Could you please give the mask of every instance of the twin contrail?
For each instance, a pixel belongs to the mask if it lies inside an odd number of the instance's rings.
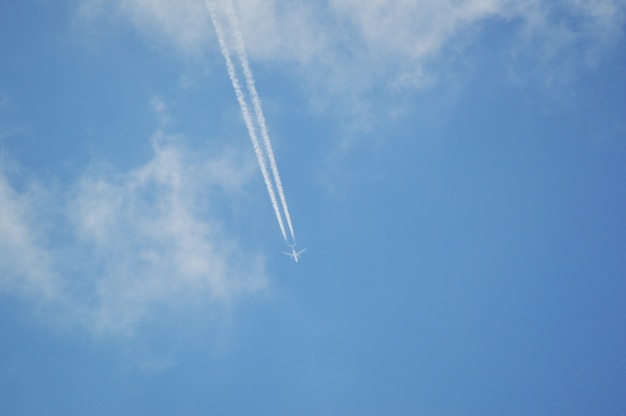
[[[231,0],[226,0],[225,8],[229,24],[234,40],[238,59],[243,71],[247,90],[255,112],[256,120],[263,142],[265,153],[261,149],[255,126],[234,65],[231,58],[230,52],[222,26],[216,13],[215,2],[210,0],[205,0],[205,4],[208,10],[216,32],[221,52],[225,60],[229,77],[233,86],[254,150],[283,238],[288,241],[283,219],[283,213],[289,229],[291,241],[295,244],[295,235],[282,184],[270,140],[258,93],[256,89],[253,75],[250,67],[235,11]],[[282,214],[275,195],[278,194],[282,208]],[[266,158],[269,162],[272,175],[268,172]]]

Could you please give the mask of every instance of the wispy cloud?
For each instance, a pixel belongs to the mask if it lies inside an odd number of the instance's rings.
[[[100,304],[95,311],[96,327],[116,331],[131,327],[154,305],[186,297],[194,298],[198,301],[203,298],[229,303],[242,294],[260,289],[264,284],[263,274],[255,272],[263,265],[249,263],[217,225],[204,220],[208,207],[203,207],[200,197],[210,197],[202,188],[221,184],[208,182],[205,178],[219,178],[223,172],[214,172],[218,165],[190,165],[179,148],[161,142],[165,139],[159,134],[154,140],[154,158],[143,167],[121,175],[90,175],[82,180],[70,205],[71,220],[81,241],[97,255],[103,275],[100,279],[94,282]]]
[[[0,173],[0,290],[21,295],[34,296],[43,301],[48,302],[58,298],[60,287],[58,277],[54,272],[54,261],[50,252],[45,249],[43,237],[40,230],[45,226],[42,218],[36,207],[45,202],[44,192],[35,185],[27,186],[19,193],[10,183],[6,166],[10,165],[4,155],[1,165],[3,169]]]
[[[439,87],[446,102],[460,93],[475,67],[480,67],[480,55],[490,55],[486,61],[499,67],[503,79],[518,85],[532,85],[558,95],[562,86],[568,87],[581,73],[603,62],[625,38],[623,28],[626,21],[626,4],[619,0],[529,0],[521,2],[512,0],[381,0],[364,2],[355,0],[330,0],[326,2],[293,2],[274,0],[233,0],[250,60],[273,66],[276,72],[296,74],[299,89],[313,111],[323,114],[343,114],[341,141],[335,150],[343,154],[342,148],[350,148],[351,136],[360,135],[411,105],[414,91]],[[151,40],[164,41],[184,54],[198,55],[218,48],[207,13],[201,9],[202,0],[188,0],[169,2],[162,0],[83,0],[83,10],[88,10],[92,20],[104,9],[124,18]],[[489,50],[487,45],[497,45],[498,51]],[[491,38],[497,32],[497,41]]]
[[[545,42],[544,49],[553,51],[579,46],[581,39],[589,50],[622,40],[626,6],[620,0],[566,1],[532,0],[521,2],[510,0],[385,0],[365,2],[353,0],[333,0],[312,5],[299,2],[236,0],[235,4],[241,20],[241,28],[250,56],[255,59],[294,64],[303,71],[304,76],[318,77],[322,75],[344,79],[340,74],[357,72],[369,82],[380,82],[381,78],[374,76],[383,70],[399,79],[404,79],[407,86],[418,86],[431,81],[423,67],[443,52],[450,53],[449,43],[461,39],[465,43],[484,26],[494,21],[507,22],[518,28],[518,36],[511,38],[512,48],[531,38],[535,44]],[[210,20],[202,8],[202,1],[186,0],[174,3],[163,0],[120,0],[109,2],[98,0],[83,0],[83,14],[98,15],[93,11],[102,9],[104,4],[127,17],[148,36],[166,38],[183,50],[195,50],[203,47],[210,36]]]
[[[175,2],[166,0],[82,0],[79,4],[77,15],[79,19],[90,24],[103,17],[114,19],[119,16],[125,16],[150,39],[156,38],[169,44],[187,54],[197,55],[202,53],[211,30],[208,25],[208,19],[204,11],[202,1],[194,0],[180,0]]]
[[[164,311],[174,315],[191,307],[229,308],[244,297],[262,291],[267,285],[262,257],[243,252],[221,224],[214,202],[217,198],[235,194],[254,172],[231,154],[210,158],[202,158],[185,150],[182,139],[159,131],[152,138],[153,156],[147,163],[127,172],[117,172],[103,165],[93,167],[75,184],[54,192],[36,184],[15,187],[6,171],[0,175],[0,291],[21,297],[33,303],[57,324],[85,329],[94,334],[130,336],[146,322],[155,319]]]

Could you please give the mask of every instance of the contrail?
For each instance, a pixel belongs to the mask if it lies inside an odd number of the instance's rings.
[[[239,27],[239,23],[233,5],[232,0],[227,0],[227,13],[230,25],[234,33],[236,47],[239,60],[241,64],[246,82],[247,89],[250,95],[256,115],[258,125],[261,131],[265,149],[276,186],[278,195],[280,199],[285,217],[288,225],[292,240],[295,244],[295,235],[290,215],[276,161],[274,155],[259,96],[255,86],[254,78],[249,63],[242,35]]]
[[[216,32],[221,52],[226,62],[228,74],[234,89],[253,147],[272,205],[284,239],[287,241],[287,237],[281,213],[275,194],[270,175],[267,169],[265,158],[261,150],[254,126],[236,71],[232,62],[221,25],[215,13],[214,5],[212,1],[206,0],[205,5],[209,11],[210,16]],[[293,233],[290,222],[290,230],[293,239]]]

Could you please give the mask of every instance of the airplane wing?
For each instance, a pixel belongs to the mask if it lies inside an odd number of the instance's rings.
[[[304,249],[297,253],[298,256],[303,253],[306,249],[307,248]]]
[[[287,256],[293,257],[293,254],[292,253],[282,252],[282,254],[289,255]]]

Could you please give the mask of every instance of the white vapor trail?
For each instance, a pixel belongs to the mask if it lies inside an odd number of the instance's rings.
[[[208,10],[218,38],[221,52],[225,60],[229,77],[233,86],[253,147],[274,210],[284,239],[287,240],[287,237],[281,212],[278,204],[269,172],[268,173],[265,157],[259,145],[259,141],[257,137],[252,118],[249,111],[236,71],[231,58],[222,27],[216,14],[214,5],[212,1],[206,0],[205,4]],[[289,223],[292,236],[291,223]]]
[[[238,58],[241,64],[246,82],[247,89],[250,95],[256,115],[258,125],[260,129],[273,177],[290,233],[293,242],[295,243],[295,235],[285,196],[276,161],[274,155],[259,96],[255,86],[255,82],[249,63],[242,35],[239,27],[239,23],[233,5],[232,0],[227,0],[227,13],[230,25],[233,31],[235,39]]]

